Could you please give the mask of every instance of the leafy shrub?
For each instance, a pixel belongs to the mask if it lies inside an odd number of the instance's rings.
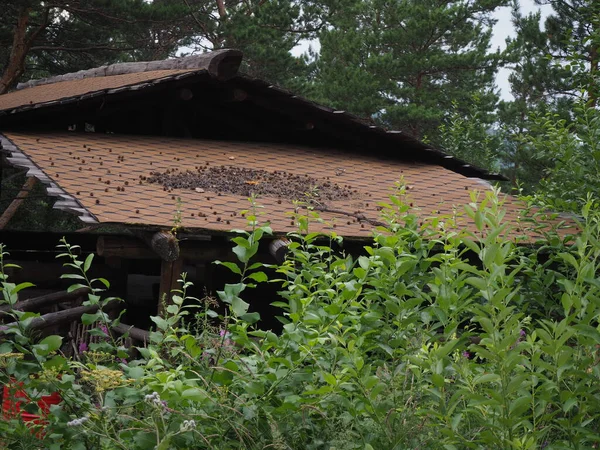
[[[383,209],[387,226],[378,229],[363,255],[349,255],[332,250],[332,242],[342,239],[310,232],[316,213],[294,215],[300,231],[292,235],[288,259],[276,269],[280,279],[283,329],[279,334],[256,328],[257,316],[243,299],[244,291],[268,279],[260,263],[252,263],[261,238],[272,230],[259,224],[254,210],[248,213],[250,231],[239,231],[233,240],[239,264],[221,263],[239,276],[239,282],[225,285],[217,297],[229,307],[223,317],[213,310],[214,299],[185,302],[189,282],[183,274],[181,290],[174,292],[165,317],[153,317],[156,328],[136,358],[124,363],[125,347],[104,332],[114,324],[102,310],[84,321],[99,324],[95,333],[106,338],[83,353],[79,359],[67,360],[58,353],[60,337],[48,337],[37,343],[25,333],[33,314],[14,311],[16,321],[0,351],[25,355],[20,359],[5,356],[1,381],[19,380],[30,394],[59,391],[65,401],[52,407],[44,435],[36,435],[15,421],[0,423],[6,447],[15,449],[27,438],[29,447],[89,449],[246,448],[316,449],[471,448],[533,449],[592,448],[599,444],[600,391],[599,316],[600,215],[588,204],[583,210],[583,232],[577,238],[551,236],[537,247],[520,246],[505,237],[515,232],[502,222],[502,206],[493,192],[468,206],[466,212],[479,228],[475,234],[458,229],[454,217],[435,217],[421,223],[404,202],[402,188]],[[87,301],[105,303],[101,291],[109,282],[86,279],[92,256],[81,262],[74,248],[63,242],[69,262],[83,284],[94,288]],[[4,275],[1,286],[5,301],[13,305],[20,286],[11,285]]]

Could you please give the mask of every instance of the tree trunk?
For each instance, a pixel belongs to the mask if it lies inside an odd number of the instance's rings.
[[[589,98],[588,105],[593,108],[596,107],[598,95],[598,87],[597,85],[598,81],[596,78],[598,74],[599,59],[598,48],[596,44],[592,42],[590,52],[590,78],[588,90],[588,94]]]
[[[0,95],[5,93],[15,85],[25,70],[25,64],[27,55],[40,32],[42,32],[48,25],[51,6],[46,6],[42,13],[40,25],[31,33],[27,36],[27,30],[30,18],[31,8],[23,6],[20,11],[18,20],[14,30],[13,41],[11,51],[8,62],[0,79]]]
[[[13,41],[8,63],[0,80],[0,94],[6,93],[10,88],[16,84],[20,76],[23,74],[25,66],[25,60],[30,47],[30,43],[28,44],[26,37],[26,33],[29,20],[30,8],[24,7],[21,10],[14,32]]]

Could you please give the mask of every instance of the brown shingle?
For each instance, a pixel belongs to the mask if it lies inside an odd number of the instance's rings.
[[[38,105],[65,99],[104,91],[143,83],[162,79],[183,73],[194,72],[199,70],[162,70],[92,78],[88,78],[32,87],[16,91],[0,96],[0,111],[12,109],[29,105]]]
[[[44,134],[4,133],[53,180],[88,209],[100,222],[141,224],[170,227],[174,224],[178,206],[177,198],[181,199],[180,214],[183,227],[223,231],[246,227],[246,219],[238,213],[249,207],[248,198],[227,193],[220,195],[207,189],[203,194],[190,189],[164,190],[163,186],[140,181],[140,176],[150,176],[151,172],[172,169],[196,171],[196,166],[208,163],[213,167],[220,165],[265,170],[269,172],[282,171],[334,182],[357,191],[353,198],[322,202],[323,206],[336,212],[321,211],[320,215],[326,223],[314,223],[310,228],[315,231],[335,230],[339,234],[351,237],[367,237],[374,225],[356,219],[357,213],[375,221],[379,220],[381,202],[388,202],[396,182],[402,177],[409,188],[405,201],[413,206],[412,210],[422,218],[440,214],[453,214],[471,202],[470,191],[486,191],[490,188],[479,180],[465,177],[439,166],[380,159],[372,156],[346,153],[340,151],[279,144],[264,144],[218,141],[76,133]],[[297,230],[289,214],[293,209],[292,200],[266,197],[258,200],[262,220],[269,220],[274,231],[282,233]],[[506,218],[516,226],[525,227],[518,218],[522,203],[510,196],[505,196]],[[460,226],[475,229],[472,221],[462,218]]]

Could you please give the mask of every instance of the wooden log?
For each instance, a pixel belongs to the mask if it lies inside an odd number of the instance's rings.
[[[149,341],[149,331],[129,325],[123,323],[113,326],[111,329],[120,335],[128,334],[132,338],[136,340],[141,341],[145,343]]]
[[[86,78],[110,76],[136,73],[159,70],[190,69],[206,70],[211,76],[224,81],[236,76],[243,57],[242,51],[233,49],[223,49],[192,56],[157,61],[141,62],[118,63],[110,65],[52,77],[25,82],[17,85],[17,89],[21,89],[36,86]]]
[[[143,240],[155,253],[159,255],[162,260],[170,262],[177,260],[179,258],[180,252],[178,241],[175,235],[167,231],[159,231],[154,233],[138,232],[134,234]]]
[[[32,320],[27,328],[29,330],[42,330],[47,328],[60,326],[74,321],[80,319],[83,314],[92,314],[98,311],[98,305],[89,305],[85,306],[80,306],[57,312],[45,314]],[[113,301],[103,306],[103,311],[107,312],[119,306],[121,302]],[[4,327],[14,326],[17,322],[12,322],[5,325]]]
[[[145,243],[138,239],[122,236],[107,236],[98,237],[96,249],[98,255],[105,258],[114,257],[119,257],[125,259],[161,259],[160,255],[149,248]],[[189,240],[179,242],[179,256],[187,260],[196,261],[212,261],[216,259],[228,260],[232,257],[230,244],[226,242],[222,243],[208,241],[204,240],[198,241]]]
[[[10,310],[29,311],[36,311],[44,307],[54,305],[60,302],[74,301],[75,300],[86,295],[90,290],[87,288],[81,288],[70,292],[62,291],[25,300],[18,302],[11,307],[10,305],[4,305],[0,306],[0,318],[7,316]]]
[[[33,177],[29,177],[24,184],[21,189],[17,196],[5,210],[0,217],[0,230],[4,229],[8,223],[10,221],[29,194],[37,182],[37,178]]]
[[[166,307],[172,304],[171,293],[172,289],[177,289],[178,285],[178,280],[180,277],[183,267],[183,257],[171,262],[162,260],[161,271],[158,306],[158,315],[164,317],[166,311]]]

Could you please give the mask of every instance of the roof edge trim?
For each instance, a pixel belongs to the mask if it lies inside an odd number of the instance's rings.
[[[28,169],[26,177],[35,177],[46,186],[47,195],[57,198],[54,208],[78,215],[79,219],[86,223],[99,223],[98,219],[81,204],[76,198],[69,194],[56,184],[51,178],[46,175],[44,171],[40,168],[8,138],[0,133],[0,150],[11,154],[6,158],[11,165]]]
[[[213,77],[223,81],[233,78],[238,72],[243,56],[241,51],[233,49],[222,49],[202,54],[166,60],[138,62],[119,63],[42,79],[28,81],[17,85],[17,90],[25,89],[31,87],[87,78],[103,77],[161,70],[205,69]]]

